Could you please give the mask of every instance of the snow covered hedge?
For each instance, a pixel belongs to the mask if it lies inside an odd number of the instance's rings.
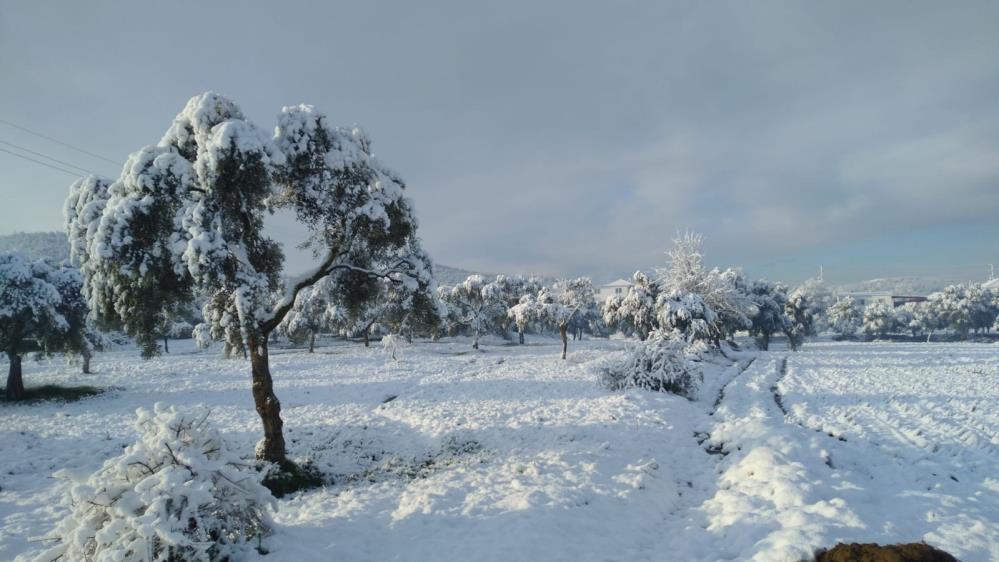
[[[615,390],[631,388],[642,388],[655,391],[669,392],[689,397],[693,395],[703,378],[703,373],[697,358],[707,347],[701,343],[689,344],[681,333],[657,329],[650,333],[647,339],[638,343],[630,349],[624,361],[609,367],[603,372],[603,383],[608,387]]]
[[[185,412],[157,403],[153,411],[138,409],[136,427],[140,437],[119,456],[107,460],[99,470],[86,479],[78,480],[62,471],[55,476],[69,480],[68,498],[73,510],[56,528],[52,537],[60,542],[36,558],[38,562],[55,560],[145,562],[187,561],[212,562],[234,558],[264,535],[270,522],[266,509],[275,500],[260,482],[261,474],[227,450],[220,432],[209,423],[207,412]]]

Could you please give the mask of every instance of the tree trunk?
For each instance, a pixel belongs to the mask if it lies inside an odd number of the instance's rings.
[[[8,353],[10,364],[9,372],[6,384],[6,398],[9,400],[21,400],[24,395],[24,388],[22,374],[21,358],[19,354]]]
[[[519,344],[522,345],[525,343],[524,332],[521,328],[518,332],[519,340]]]
[[[315,337],[315,332],[310,332],[309,349],[309,353],[313,353],[314,351]]]
[[[768,350],[769,346],[770,336],[770,334],[765,332],[761,334],[762,350]]]
[[[559,331],[562,342],[562,352],[561,357],[563,360],[566,359],[567,353],[567,345],[568,341],[567,332],[567,327],[563,325],[559,327]]]
[[[369,332],[370,327],[366,327],[363,332],[363,336],[364,346],[366,347],[370,347],[370,343]]]
[[[264,439],[257,445],[256,454],[258,459],[281,464],[286,463],[285,441],[283,435],[283,422],[280,416],[280,403],[274,393],[272,379],[269,369],[268,346],[268,334],[249,340],[252,378],[252,391],[256,410],[261,419],[264,431]]]
[[[165,353],[169,353],[169,350],[168,339],[165,335],[163,338],[164,350]]]
[[[479,334],[477,330],[473,333],[473,346],[472,346],[474,350],[478,350],[479,348]]]
[[[91,374],[90,366],[90,362],[92,354],[89,350],[85,350],[82,354],[83,363],[82,368],[82,374]]]

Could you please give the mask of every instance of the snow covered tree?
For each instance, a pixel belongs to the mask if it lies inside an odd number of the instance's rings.
[[[280,403],[275,394],[269,365],[268,339],[293,307],[299,293],[329,275],[350,271],[358,277],[389,279],[395,282],[427,276],[415,234],[416,222],[401,179],[373,157],[370,141],[359,128],[333,128],[324,115],[307,105],[283,108],[273,137],[246,119],[236,103],[218,94],[208,93],[191,98],[158,144],[142,148],[130,156],[121,175],[108,189],[108,200],[89,240],[85,273],[87,298],[98,317],[120,319],[126,331],[142,343],[155,342],[157,314],[174,304],[190,302],[195,289],[207,299],[202,312],[214,338],[223,339],[229,348],[244,348],[250,356],[253,398],[265,432],[257,450],[257,457],[287,466]],[[279,244],[268,237],[263,226],[266,212],[286,209],[310,232],[302,247],[312,249],[316,265],[297,278],[282,283],[283,255]],[[338,284],[336,295],[347,303],[355,296],[350,285]]]
[[[82,281],[78,271],[71,267],[54,268],[44,261],[31,262],[20,252],[0,253],[0,348],[6,353],[10,363],[5,392],[8,400],[22,400],[24,393],[22,355],[31,352],[51,353],[64,352],[83,354],[89,353],[87,337],[87,306],[81,295]]]
[[[750,335],[755,337],[760,348],[764,350],[768,349],[771,335],[784,331],[789,321],[785,312],[785,304],[787,300],[786,290],[784,286],[778,283],[774,284],[764,280],[757,280],[748,290],[756,311],[751,318]]]
[[[89,251],[89,243],[95,236],[95,232],[109,196],[108,190],[112,182],[108,179],[95,175],[89,175],[75,181],[70,187],[69,194],[64,204],[63,212],[66,232],[70,250],[70,261],[76,266],[81,268],[86,267]]]
[[[608,330],[612,332],[619,331],[628,336],[632,335],[632,330],[629,324],[623,321],[619,315],[624,296],[615,294],[606,298],[600,306],[601,319]]]
[[[550,287],[543,288],[538,294],[537,301],[541,319],[554,327],[558,330],[562,343],[562,360],[567,358],[568,332],[570,323],[577,314],[594,306],[594,290],[590,278],[581,277],[573,280],[559,280]]]
[[[807,302],[809,307],[808,313],[812,322],[811,332],[805,335],[811,336],[828,331],[829,325],[826,316],[826,310],[836,302],[836,297],[825,285],[822,279],[818,278],[811,278],[806,280],[803,284],[795,289],[796,292],[805,297],[805,302]]]
[[[514,322],[517,328],[519,344],[524,344],[524,332],[531,323],[539,320],[541,316],[541,309],[534,295],[526,294],[520,300],[517,304],[508,309],[508,315]]]
[[[667,253],[669,260],[667,267],[657,270],[657,283],[660,293],[674,295],[667,300],[676,301],[682,294],[696,294],[712,312],[708,317],[713,317],[706,326],[712,333],[711,338],[717,347],[722,337],[727,337],[738,330],[751,328],[751,317],[756,311],[750,296],[740,288],[741,275],[734,269],[721,270],[717,268],[708,269],[704,264],[701,249],[702,237],[698,234],[688,232],[679,235],[674,239],[673,246]]]
[[[862,330],[865,334],[884,337],[888,335],[894,331],[896,324],[896,317],[893,305],[881,301],[877,301],[870,304],[864,309]]]
[[[972,300],[968,298],[968,288],[962,284],[947,286],[942,291],[929,295],[928,300],[929,305],[938,319],[941,328],[953,330],[959,334],[962,338],[966,338],[975,325],[973,317],[973,308]]]
[[[295,304],[282,321],[278,329],[283,334],[292,342],[296,344],[308,343],[308,353],[314,352],[316,335],[326,326],[327,310],[330,305],[330,297],[332,293],[333,279],[330,275],[320,280],[315,284],[300,291],[295,300]]]
[[[685,292],[678,290],[660,293],[657,302],[657,318],[660,329],[675,335],[688,343],[699,342],[708,342],[717,343],[721,334],[720,321],[713,308],[709,307],[700,294]]]
[[[967,302],[971,323],[971,329],[977,333],[986,331],[991,329],[993,323],[999,313],[999,309],[991,291],[987,289],[983,289],[980,284],[972,284],[967,287],[964,298]]]
[[[535,296],[542,286],[541,282],[536,278],[532,277],[497,275],[495,280],[490,283],[494,286],[493,290],[498,292],[498,296],[503,302],[503,308],[496,308],[497,316],[492,323],[504,339],[509,339],[509,323],[516,322],[515,318],[509,315],[509,310],[520,303],[522,297],[529,294]]]
[[[157,403],[153,412],[140,408],[135,426],[139,438],[118,456],[105,461],[102,467],[88,478],[79,481],[65,471],[55,475],[73,484],[66,488],[71,511],[57,526],[51,538],[59,542],[36,558],[41,561],[70,560],[86,561],[123,560],[136,562],[181,561],[213,562],[238,558],[265,533],[270,523],[266,508],[275,502],[273,496],[261,483],[261,474],[228,450],[220,432],[209,423],[207,412],[184,413]]]
[[[815,333],[812,313],[814,309],[804,291],[796,289],[789,297],[785,305],[785,313],[788,319],[784,332],[788,339],[789,346],[793,352],[799,350],[806,337]]]
[[[826,316],[829,328],[834,332],[845,337],[852,337],[859,331],[863,324],[863,311],[851,296],[847,296],[838,300],[829,307],[826,312]]]
[[[450,321],[468,328],[473,338],[473,349],[479,349],[479,340],[482,334],[486,333],[500,314],[505,314],[505,303],[503,291],[500,287],[493,283],[488,282],[480,275],[475,274],[468,277],[461,283],[449,289],[443,287],[439,292],[440,299],[447,304]]]
[[[605,321],[613,320],[607,324],[615,323],[628,327],[630,332],[635,333],[640,340],[644,340],[652,330],[657,327],[656,310],[656,300],[659,293],[659,289],[655,282],[641,271],[636,271],[633,277],[633,283],[628,292],[617,307],[613,318],[605,317]]]

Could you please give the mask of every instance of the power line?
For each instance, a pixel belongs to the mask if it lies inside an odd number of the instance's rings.
[[[120,165],[120,163],[114,160],[78,147],[24,127],[0,118],[0,122],[12,127],[58,144],[63,146],[105,161],[109,162],[116,165]]]
[[[0,143],[34,155],[42,157],[57,163],[61,165],[76,169],[89,174],[102,175],[92,171],[58,159],[36,151],[8,142],[0,140]]]
[[[80,174],[55,166],[39,160],[34,159],[12,151],[0,147],[0,151],[10,154],[15,156],[50,168],[65,173],[79,178]]]

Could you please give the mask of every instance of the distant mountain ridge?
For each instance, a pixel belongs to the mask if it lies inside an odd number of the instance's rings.
[[[856,283],[839,285],[834,287],[838,292],[888,292],[898,295],[927,295],[941,290],[947,286],[959,283],[964,283],[968,281],[955,278],[919,277],[893,277],[889,278],[878,278]]]
[[[69,260],[69,246],[66,234],[58,231],[49,232],[18,232],[6,235],[0,235],[0,251],[21,251],[34,260],[48,259],[56,263]]]

